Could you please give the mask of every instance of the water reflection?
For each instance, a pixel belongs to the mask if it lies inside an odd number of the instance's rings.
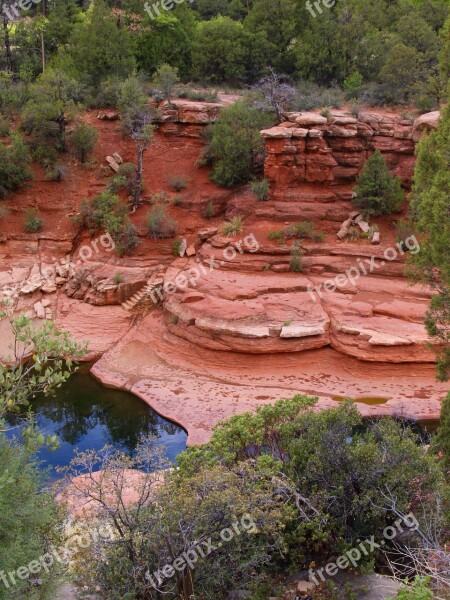
[[[40,450],[39,457],[51,470],[51,477],[55,475],[54,467],[70,463],[75,446],[80,450],[99,449],[107,443],[132,454],[141,435],[151,435],[157,438],[157,443],[164,446],[166,455],[169,459],[174,460],[177,454],[186,448],[186,433],[178,426],[162,418],[142,401],[131,394],[121,391],[105,388],[89,374],[90,365],[84,365],[51,397],[38,397],[32,401],[31,406],[41,430],[46,434],[57,435],[61,445],[56,451]],[[16,429],[7,435],[19,434]],[[15,421],[11,417],[8,424],[13,425]]]

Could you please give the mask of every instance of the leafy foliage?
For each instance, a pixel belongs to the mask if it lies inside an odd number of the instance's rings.
[[[19,134],[12,135],[12,143],[8,147],[0,143],[0,198],[4,197],[8,191],[12,191],[18,189],[24,182],[32,177],[32,172],[30,168],[31,158],[28,150],[22,138]]]
[[[103,229],[110,233],[116,245],[116,249],[119,255],[127,254],[131,254],[139,243],[136,227],[131,223],[127,216],[127,207],[122,203],[120,198],[109,190],[105,190],[90,202],[85,201],[80,205],[81,225],[88,228],[91,234],[95,234],[98,230]]]
[[[155,204],[147,215],[148,232],[150,237],[155,238],[161,238],[161,239],[174,237],[177,233],[178,227],[177,223],[168,216],[166,207],[161,204]]]
[[[177,70],[169,65],[170,64],[165,63],[158,68],[153,77],[153,82],[162,90],[165,100],[170,104],[172,95],[175,87],[179,80]]]
[[[396,517],[388,511],[391,496],[400,510],[414,510],[415,504],[434,490],[441,480],[441,475],[432,457],[424,453],[412,431],[390,419],[380,419],[364,423],[356,407],[349,401],[343,402],[339,407],[318,412],[312,410],[318,398],[298,395],[293,398],[257,409],[256,414],[247,413],[235,416],[215,428],[210,444],[197,448],[190,448],[178,457],[181,475],[189,477],[204,465],[224,464],[230,466],[249,461],[258,465],[264,471],[283,473],[292,498],[297,498],[298,517],[286,524],[285,538],[295,565],[304,564],[334,553],[341,553],[358,539],[373,535],[377,540],[384,528]],[[410,487],[411,477],[415,482],[415,490]]]
[[[433,447],[436,452],[441,452],[445,467],[450,470],[450,391],[442,402],[440,424],[436,434],[433,440]]]
[[[54,597],[56,577],[61,574],[61,565],[53,566],[46,571],[42,570],[37,576],[30,575],[24,579],[20,579],[15,572],[19,566],[25,566],[48,552],[52,544],[58,545],[60,538],[59,525],[62,515],[51,493],[47,490],[42,490],[43,476],[38,467],[36,462],[22,445],[7,441],[5,435],[0,433],[0,501],[2,509],[0,513],[0,550],[2,573],[12,572],[15,574],[16,586],[9,579],[9,588],[2,582],[0,589],[0,600],[13,600],[17,598],[28,598],[32,600],[49,600]],[[33,585],[33,578],[40,578],[40,586]]]
[[[222,231],[223,235],[229,236],[233,237],[243,232],[243,221],[241,216],[234,216],[228,221],[223,224]]]
[[[211,178],[218,184],[225,187],[230,187],[236,184],[249,181],[262,164],[264,155],[262,138],[259,131],[273,123],[271,117],[241,101],[234,104],[222,110],[214,126],[212,138],[208,150],[210,156],[214,162]]]
[[[450,375],[450,263],[450,217],[449,209],[450,187],[450,108],[443,109],[438,129],[427,136],[423,137],[418,146],[414,178],[412,210],[416,218],[417,230],[425,236],[421,244],[421,250],[414,257],[414,263],[417,268],[414,274],[415,278],[429,284],[437,293],[431,300],[425,324],[429,334],[438,344],[438,359],[437,374],[439,379],[446,380]]]
[[[114,541],[98,542],[93,551],[78,556],[77,573],[81,582],[93,590],[98,585],[107,597],[116,600],[126,597],[153,597],[162,592],[168,597],[188,600],[194,595],[209,598],[238,584],[240,589],[251,590],[271,553],[280,547],[280,533],[286,508],[277,498],[276,483],[249,465],[243,465],[237,469],[229,469],[218,465],[200,470],[188,479],[163,471],[170,466],[150,440],[145,438],[138,447],[136,458],[131,458],[108,447],[99,453],[91,452],[81,453],[76,456],[67,472],[68,481],[79,473],[91,474],[96,465],[101,464],[104,476],[94,480],[93,486],[79,486],[79,491],[85,498],[94,497],[100,498],[99,517],[115,531]],[[137,467],[141,473],[140,482],[136,487],[136,503],[130,508],[124,502],[123,470]],[[201,546],[207,554],[195,561],[193,552]],[[227,541],[220,537],[223,529],[229,529]],[[190,563],[182,560],[185,555],[194,558]],[[177,569],[164,567],[178,564]]]
[[[353,200],[354,206],[366,214],[372,216],[377,216],[394,213],[400,210],[404,198],[399,179],[390,173],[385,159],[378,149],[366,162],[357,181],[356,191],[357,195]]]
[[[265,178],[259,180],[255,180],[250,183],[249,186],[250,189],[260,201],[265,201],[269,198],[270,190],[269,181]]]
[[[43,228],[44,222],[42,219],[37,216],[37,212],[35,208],[29,208],[24,213],[25,217],[24,226],[24,230],[28,233],[32,233],[39,232]]]
[[[73,132],[71,136],[71,141],[74,146],[80,161],[83,165],[85,163],[88,157],[94,148],[98,138],[98,132],[96,128],[83,123],[80,123]]]
[[[24,130],[34,134],[41,139],[55,138],[57,150],[66,150],[66,126],[73,119],[78,109],[77,100],[79,93],[76,82],[60,70],[50,69],[41,75],[31,89],[31,97],[24,109],[22,116],[22,126]]]

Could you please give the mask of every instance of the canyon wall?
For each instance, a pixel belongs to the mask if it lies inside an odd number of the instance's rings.
[[[334,111],[327,117],[314,113],[288,113],[286,121],[275,127],[261,132],[265,142],[266,157],[264,172],[271,185],[271,204],[260,209],[257,214],[262,217],[271,215],[277,218],[297,218],[305,220],[320,220],[343,221],[351,209],[352,189],[367,158],[377,150],[381,151],[391,171],[400,178],[404,187],[410,189],[415,159],[414,155],[415,145],[423,129],[431,129],[437,126],[440,113],[431,113],[415,121],[397,115],[360,111],[357,119],[344,111]]]

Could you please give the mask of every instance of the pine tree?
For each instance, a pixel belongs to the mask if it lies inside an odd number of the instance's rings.
[[[450,470],[450,391],[444,399],[443,399],[441,411],[441,418],[440,425],[433,440],[433,446],[434,450],[443,454],[444,466]]]
[[[367,160],[357,181],[356,196],[353,201],[355,207],[368,215],[377,216],[388,214],[399,211],[403,202],[403,192],[401,188],[400,180],[389,172],[386,161],[378,149],[374,155]]]
[[[415,278],[431,286],[436,293],[432,298],[425,323],[429,335],[439,343],[438,354],[437,375],[439,380],[447,380],[450,376],[450,109],[448,106],[442,113],[438,129],[428,136],[423,137],[418,146],[413,191],[414,197],[412,207],[417,220],[417,230],[425,236],[421,244],[421,250],[413,257],[416,267]]]

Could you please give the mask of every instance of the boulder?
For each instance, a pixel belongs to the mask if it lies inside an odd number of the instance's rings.
[[[308,129],[302,128],[294,128],[296,129],[292,129],[292,137],[295,138],[306,138],[306,137],[308,134]]]
[[[308,131],[308,137],[313,138],[318,138],[323,136],[323,132],[320,130],[313,128]]]
[[[195,246],[191,245],[186,248],[186,256],[189,257],[195,256],[196,252]]]
[[[292,137],[292,130],[284,127],[272,127],[272,128],[260,131],[262,137],[266,139],[268,138],[275,139],[285,139]]]
[[[204,241],[212,237],[217,234],[219,228],[215,227],[209,227],[211,228],[207,228],[200,230],[197,234],[200,240]]]
[[[371,241],[371,243],[375,245],[380,244],[380,232],[378,231],[374,231]]]
[[[320,125],[327,125],[328,121],[327,118],[315,113],[303,113],[295,118],[295,122],[299,125],[309,126]]]
[[[348,235],[350,227],[352,223],[352,218],[348,219],[342,223],[341,227],[337,235],[337,237],[341,240],[345,238]]]
[[[119,165],[123,163],[123,160],[121,156],[116,152],[114,152],[112,156],[113,156],[114,159]]]
[[[120,116],[118,112],[112,111],[102,111],[97,114],[97,119],[102,120],[114,121],[120,119]]]
[[[179,255],[180,257],[184,257],[187,249],[187,243],[186,239],[183,238],[181,241],[179,251]]]
[[[107,155],[106,160],[113,171],[117,172],[119,169],[119,165],[113,157]]]
[[[364,233],[368,233],[370,229],[369,224],[366,222],[362,220],[357,223],[357,224]]]
[[[23,294],[30,294],[34,292],[40,288],[43,282],[41,281],[32,281],[30,280],[25,282],[23,286],[21,287],[20,292]]]
[[[55,293],[57,290],[57,288],[56,283],[51,282],[47,282],[41,287],[41,291],[47,294]]]
[[[414,123],[412,133],[412,139],[417,142],[420,138],[423,131],[431,131],[437,128],[439,123],[440,117],[440,111],[434,111],[429,113],[424,114],[417,118]]]

